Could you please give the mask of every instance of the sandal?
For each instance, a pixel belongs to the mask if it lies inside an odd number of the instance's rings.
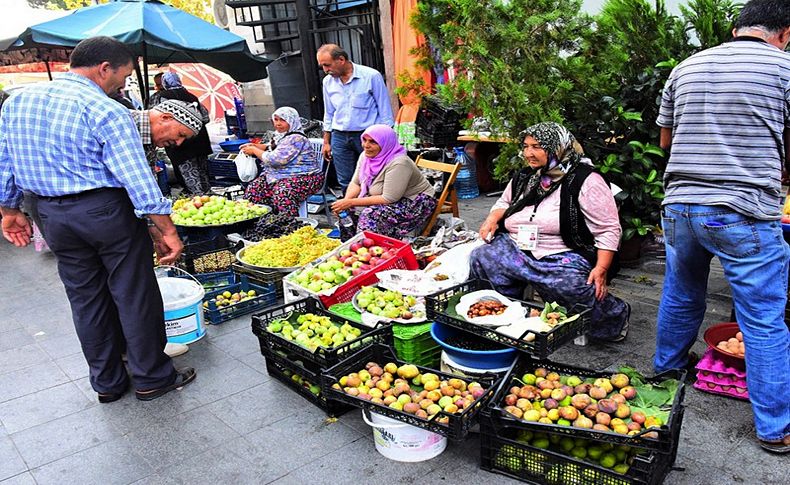
[[[194,380],[196,376],[196,372],[194,368],[189,367],[178,371],[174,382],[168,386],[157,389],[149,390],[135,390],[136,399],[144,401],[150,401],[162,396],[173,390],[180,390],[180,389]]]
[[[769,452],[779,454],[785,454],[790,453],[790,435],[786,435],[783,439],[779,440],[772,440],[770,441],[758,439],[760,447]]]

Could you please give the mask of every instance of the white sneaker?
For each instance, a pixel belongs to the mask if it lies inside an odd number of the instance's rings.
[[[188,346],[184,344],[167,342],[167,343],[164,349],[165,353],[172,358],[181,355],[185,353],[189,350]]]

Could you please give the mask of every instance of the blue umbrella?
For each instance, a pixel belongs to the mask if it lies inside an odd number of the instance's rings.
[[[111,36],[128,45],[137,55],[142,57],[146,73],[148,64],[191,62],[204,63],[228,74],[236,80],[246,82],[267,78],[266,66],[273,60],[253,55],[249,50],[243,37],[227,31],[183,11],[164,4],[157,0],[116,0],[109,3],[79,8],[69,15],[33,26],[27,29],[9,49],[73,47],[83,39],[98,36]]]

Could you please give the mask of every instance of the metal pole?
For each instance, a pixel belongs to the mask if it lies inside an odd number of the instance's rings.
[[[311,31],[311,15],[309,0],[296,0],[295,3],[298,20],[297,24],[299,36],[301,56],[305,86],[308,92],[310,111],[310,117],[313,119],[322,119],[323,113],[322,87],[317,74],[316,48]]]
[[[142,57],[143,63],[145,90],[143,96],[144,106],[147,106],[148,102],[150,89],[149,80],[147,54],[146,44],[144,42],[142,45]]]

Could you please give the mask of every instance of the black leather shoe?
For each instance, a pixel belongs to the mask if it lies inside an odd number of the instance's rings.
[[[196,376],[196,371],[192,368],[185,368],[177,372],[175,381],[170,385],[162,388],[149,390],[139,390],[135,391],[136,399],[144,401],[149,401],[160,397],[173,390],[180,389],[194,380]]]
[[[122,392],[116,393],[97,393],[99,403],[109,403],[114,402],[122,398],[128,389],[128,383],[127,386]]]

